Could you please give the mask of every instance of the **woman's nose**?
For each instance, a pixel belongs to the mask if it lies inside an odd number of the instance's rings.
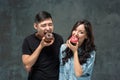
[[[74,35],[78,35],[78,34],[77,30],[75,33],[74,31]]]

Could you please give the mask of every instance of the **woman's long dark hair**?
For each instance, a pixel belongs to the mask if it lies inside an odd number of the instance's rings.
[[[81,48],[81,51],[79,52],[79,49],[78,51],[79,54],[80,53],[78,56],[79,56],[79,60],[80,64],[82,64],[86,62],[88,60],[86,59],[90,57],[90,54],[89,53],[94,50],[97,50],[95,49],[94,38],[92,30],[92,26],[90,22],[86,20],[79,20],[81,21],[77,21],[73,27],[71,31],[71,33],[69,37],[68,36],[68,40],[72,35],[73,30],[75,30],[79,25],[83,24],[85,28],[87,36],[87,39],[85,39],[81,46],[78,48]],[[73,55],[73,52],[67,47],[63,52],[63,53],[66,52],[66,56],[61,60],[63,60],[63,64],[65,64],[65,62],[67,62],[69,57],[70,59]]]

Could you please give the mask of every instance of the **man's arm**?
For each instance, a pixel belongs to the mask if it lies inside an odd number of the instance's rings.
[[[32,53],[32,55],[23,54],[22,56],[22,60],[26,70],[29,72],[31,69],[31,68],[34,64],[38,58],[39,55],[43,47],[40,45],[39,45],[36,50]]]
[[[36,49],[31,55],[23,54],[22,56],[22,60],[26,70],[29,72],[30,71],[32,66],[34,65],[38,58],[38,57],[40,54],[42,50],[45,46],[49,46],[55,41],[53,40],[49,43],[47,43],[43,40],[45,39],[43,38],[39,45]]]

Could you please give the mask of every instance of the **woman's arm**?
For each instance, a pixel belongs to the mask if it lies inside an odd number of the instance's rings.
[[[79,61],[78,54],[78,43],[77,41],[76,45],[72,45],[69,40],[68,42],[67,40],[67,46],[71,49],[73,53],[74,63],[74,67],[75,75],[78,77],[82,75],[82,67]]]
[[[74,51],[74,68],[75,74],[78,78],[79,77],[82,75],[82,67],[79,61],[78,54],[77,50],[75,53]]]

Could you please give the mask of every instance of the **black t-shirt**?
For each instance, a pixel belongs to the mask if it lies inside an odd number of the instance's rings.
[[[28,80],[58,80],[59,72],[59,55],[60,47],[63,42],[63,40],[61,36],[55,33],[53,33],[54,35],[55,40],[53,44],[49,46],[43,48],[35,64],[33,65],[31,70],[29,74]],[[23,43],[22,50],[23,54],[26,54],[31,55],[33,53],[40,43],[41,40],[36,37],[35,34],[33,34],[25,38]]]

